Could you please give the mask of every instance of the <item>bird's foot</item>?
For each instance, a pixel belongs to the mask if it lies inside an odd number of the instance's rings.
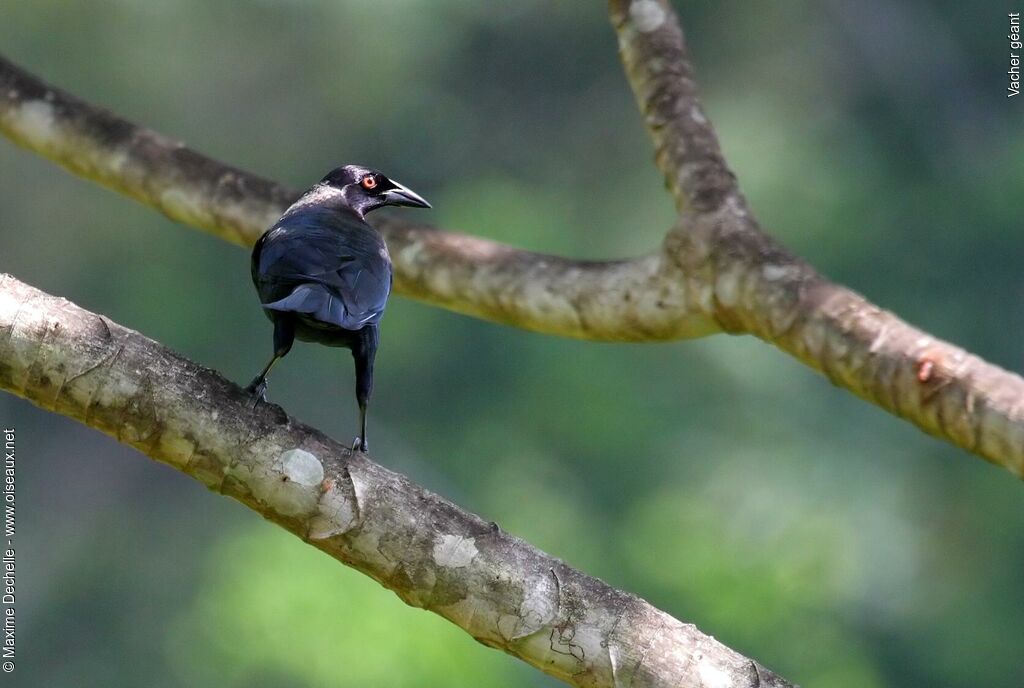
[[[368,450],[368,445],[365,439],[358,436],[354,438],[352,446],[352,451],[359,451],[365,454]]]
[[[266,380],[258,377],[251,382],[244,390],[252,396],[251,408],[255,409],[261,402],[266,402],[266,398],[267,384]]]

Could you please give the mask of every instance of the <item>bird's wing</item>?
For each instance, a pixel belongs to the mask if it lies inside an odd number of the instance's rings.
[[[360,220],[332,213],[309,213],[284,218],[262,238],[254,251],[252,268],[254,281],[264,308],[305,314],[324,324],[354,330],[379,321],[389,295],[392,277],[391,264],[383,241],[377,233]]]

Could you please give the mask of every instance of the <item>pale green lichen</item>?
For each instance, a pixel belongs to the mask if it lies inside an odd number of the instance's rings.
[[[290,480],[301,485],[308,486],[318,485],[324,478],[324,472],[322,464],[317,457],[305,450],[295,448],[283,453],[280,458],[283,473]]]

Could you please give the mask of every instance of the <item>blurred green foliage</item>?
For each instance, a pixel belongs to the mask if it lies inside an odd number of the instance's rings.
[[[670,345],[626,346],[568,341],[512,330],[397,299],[386,314],[372,417],[378,458],[574,565],[640,595],[802,684],[829,687],[1022,685],[1020,625],[1024,617],[1024,493],[1009,475],[919,433],[757,341],[726,337]],[[0,46],[8,56],[65,88],[232,163],[302,188],[341,162],[370,163],[424,193],[437,209],[417,219],[535,249],[582,257],[634,256],[656,245],[673,218],[600,3],[430,1],[229,0],[7,0],[0,3]],[[993,2],[748,3],[729,1],[680,5],[709,110],[730,160],[764,226],[820,269],[908,319],[1011,369],[1021,367],[1024,134],[1019,103],[1005,99],[1005,9]],[[19,428],[19,664],[13,679],[34,686],[550,686],[554,681],[469,639],[441,619],[406,607],[391,594],[173,471],[147,463],[105,437],[7,396],[0,399],[0,421]],[[245,253],[77,179],[4,144],[0,149],[0,270],[98,310],[241,382],[250,379],[270,350],[270,332],[252,294]],[[299,345],[271,378],[270,397],[304,420],[346,440],[356,427],[349,359],[340,352]]]
[[[524,677],[533,670],[516,666],[511,658],[492,659],[466,634],[451,624],[403,605],[379,585],[309,547],[296,549],[293,536],[269,529],[242,533],[224,539],[210,557],[209,567],[195,601],[167,632],[167,643],[174,670],[184,685],[239,686],[292,685],[297,679],[310,686],[412,686],[435,685],[477,686],[490,684],[502,674]]]

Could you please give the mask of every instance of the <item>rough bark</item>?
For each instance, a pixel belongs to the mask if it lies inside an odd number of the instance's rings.
[[[568,566],[504,531],[293,419],[273,404],[252,410],[247,393],[214,371],[197,366],[151,339],[3,274],[0,278],[0,386],[45,408],[81,421],[239,501],[338,560],[369,575],[411,605],[428,609],[456,624],[482,643],[505,651],[572,685],[594,687],[743,687],[792,685],[756,663],[633,595],[615,589]]]
[[[380,222],[396,265],[396,292],[470,315],[550,334],[606,341],[654,341],[689,338],[723,331],[753,334],[785,350],[841,386],[929,432],[1024,477],[1024,379],[911,326],[844,287],[829,282],[761,231],[721,154],[715,132],[703,110],[679,22],[666,0],[611,0],[611,11],[623,62],[657,150],[656,158],[681,215],[660,248],[646,257],[615,261],[579,261],[524,251],[489,241],[389,218]],[[79,174],[146,203],[177,220],[241,245],[250,245],[296,194],[283,186],[213,160],[48,85],[0,58],[0,130],[11,140]]]
[[[834,383],[931,433],[1024,477],[1024,379],[912,326],[845,287],[831,283],[780,246],[760,228],[722,156],[713,127],[702,109],[679,21],[668,0],[610,0],[611,17],[618,34],[622,60],[657,152],[656,159],[680,211],[680,220],[666,237],[665,252],[686,274],[702,273],[691,289],[725,331],[752,334],[774,344],[825,375]]]

